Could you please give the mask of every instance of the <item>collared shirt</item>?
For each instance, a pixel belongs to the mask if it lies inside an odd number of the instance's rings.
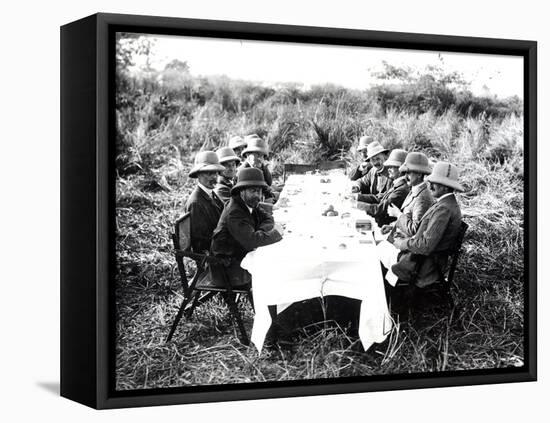
[[[251,215],[252,215],[254,209],[251,207],[249,207],[245,202],[245,204]]]
[[[445,194],[435,200],[438,202],[445,198],[446,197],[453,195],[455,194],[453,192]]]
[[[378,169],[377,167],[376,172],[378,174],[382,174],[380,173],[384,172],[385,168],[383,165],[382,167]]]
[[[210,189],[205,186],[199,182],[197,182],[198,186],[211,198],[212,198],[212,195],[213,189]]]

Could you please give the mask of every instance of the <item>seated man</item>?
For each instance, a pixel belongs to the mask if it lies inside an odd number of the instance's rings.
[[[277,195],[271,187],[272,183],[272,175],[268,167],[267,160],[269,153],[268,144],[256,134],[245,136],[245,140],[248,146],[242,151],[242,156],[244,157],[244,161],[240,166],[238,170],[254,167],[262,171],[264,180],[266,185],[263,190],[264,200],[272,203],[276,201]]]
[[[357,194],[357,208],[366,211],[366,213],[375,218],[376,223],[381,227],[391,222],[396,219],[388,215],[387,210],[390,205],[400,207],[408,194],[410,189],[404,172],[400,172],[399,169],[403,164],[407,155],[406,150],[394,149],[390,154],[389,158],[384,162],[384,166],[388,169],[388,174],[392,181],[392,186],[384,193],[380,197],[369,195],[366,202],[360,201],[364,194]]]
[[[357,148],[357,153],[361,155],[363,160],[356,167],[352,169],[349,175],[350,180],[355,181],[366,175],[373,166],[367,158],[367,147],[373,140],[373,138],[369,136],[362,136],[359,141],[359,144]]]
[[[194,252],[201,253],[210,249],[212,234],[218,223],[224,205],[220,198],[215,194],[214,189],[219,172],[225,169],[219,164],[218,157],[213,151],[201,151],[195,157],[194,164],[189,173],[189,178],[197,178],[197,186],[186,202],[185,211],[191,213],[191,247]]]
[[[216,151],[220,164],[225,168],[218,177],[216,186],[215,186],[214,190],[218,196],[224,203],[224,204],[228,202],[231,196],[231,190],[233,187],[237,172],[237,167],[240,162],[239,158],[235,153],[231,147],[221,147]]]
[[[228,147],[232,149],[237,157],[241,158],[241,154],[247,144],[245,140],[240,136],[234,136],[229,139]]]
[[[399,170],[405,173],[407,181],[410,191],[400,207],[396,204],[397,207],[390,206],[387,211],[389,215],[397,219],[393,226],[382,226],[382,233],[387,233],[393,230],[400,233],[404,236],[409,237],[415,233],[425,212],[430,208],[434,201],[431,193],[424,179],[424,175],[429,175],[431,171],[428,158],[425,154],[418,152],[412,152],[407,155],[404,163]]]
[[[369,170],[367,174],[355,182],[355,183],[352,187],[352,193],[370,194],[375,195],[382,194],[390,188],[391,182],[386,169],[383,164],[386,160],[388,150],[383,147],[379,142],[372,142],[367,147],[367,158],[371,163],[373,167]]]
[[[446,270],[449,250],[455,243],[460,231],[462,216],[454,191],[462,192],[463,188],[458,181],[458,169],[452,164],[445,162],[438,162],[431,173],[427,178],[431,190],[436,201],[424,215],[416,233],[409,237],[397,237],[394,241],[394,246],[401,251],[397,263],[391,266],[392,272],[400,279],[407,282],[411,280],[419,256],[425,256],[417,275],[415,287],[424,288],[435,283],[441,282],[442,273]]]
[[[259,169],[253,168],[245,168],[238,171],[238,181],[231,191],[232,197],[224,209],[213,235],[211,249],[212,253],[216,256],[228,259],[229,264],[226,271],[232,286],[244,285],[250,282],[250,274],[240,267],[240,263],[247,253],[259,247],[272,244],[281,240],[284,231],[281,226],[274,223],[273,217],[263,211],[258,207],[262,194],[262,189],[267,186]]]

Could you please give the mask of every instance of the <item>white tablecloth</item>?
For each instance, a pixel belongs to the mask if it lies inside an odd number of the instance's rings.
[[[363,346],[366,351],[373,343],[384,341],[392,326],[387,307],[381,271],[372,232],[360,233],[355,229],[355,220],[368,218],[365,213],[351,207],[351,202],[344,199],[344,194],[349,192],[349,180],[337,171],[324,175],[291,175],[286,183],[274,212],[275,221],[284,224],[286,230],[283,240],[278,243],[252,251],[243,259],[241,266],[252,274],[252,285],[255,308],[255,316],[251,339],[260,353],[271,322],[268,305],[277,305],[278,312],[294,302],[326,295],[339,295],[361,300],[359,334]],[[328,205],[333,205],[340,215],[327,217],[321,215]],[[329,178],[331,182],[321,183],[320,178]],[[379,233],[376,224],[372,221],[374,232]]]

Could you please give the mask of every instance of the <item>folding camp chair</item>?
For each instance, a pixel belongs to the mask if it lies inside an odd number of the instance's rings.
[[[204,302],[218,294],[222,295],[240,334],[240,341],[245,345],[249,345],[249,339],[241,317],[239,313],[236,300],[237,294],[245,294],[239,296],[247,296],[252,304],[250,288],[233,288],[230,283],[225,271],[225,260],[208,254],[200,254],[191,251],[191,238],[190,234],[191,222],[190,213],[186,213],[183,217],[178,220],[175,225],[175,230],[172,235],[175,256],[183,288],[183,300],[169,332],[166,341],[170,341],[183,315],[190,319],[194,310],[199,303]],[[196,271],[189,284],[186,272],[184,257],[192,259],[196,265]],[[218,282],[215,287],[208,283],[215,278]]]
[[[451,288],[453,284],[454,277],[459,257],[462,251],[462,246],[464,237],[467,230],[468,226],[465,222],[461,222],[459,233],[453,246],[445,253],[450,259],[450,263],[446,276],[442,269],[439,269],[439,283],[437,283],[425,288],[416,288],[416,283],[420,269],[427,256],[417,255],[415,269],[409,282],[398,280],[396,284],[395,288],[401,291],[400,294],[403,298],[403,302],[409,307],[416,305],[422,300],[421,296],[428,292],[436,290],[438,295],[444,299],[451,310],[454,306],[454,302],[452,297]]]

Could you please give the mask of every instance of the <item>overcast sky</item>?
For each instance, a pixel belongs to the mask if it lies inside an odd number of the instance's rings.
[[[351,88],[366,89],[375,81],[370,75],[370,70],[380,70],[384,60],[393,65],[415,67],[421,70],[427,65],[441,63],[438,52],[427,52],[421,51],[290,43],[282,43],[244,40],[226,40],[192,37],[170,36],[154,36],[155,42],[151,58],[151,65],[160,70],[169,62],[175,59],[188,62],[192,75],[226,75],[231,78],[248,80],[267,83],[288,82],[302,83],[306,88],[314,84],[332,83]],[[472,82],[471,89],[475,94],[493,94],[503,97],[516,95],[523,99],[523,61],[521,57],[456,53],[441,53],[444,68],[449,71],[459,71],[464,75],[465,79]]]

